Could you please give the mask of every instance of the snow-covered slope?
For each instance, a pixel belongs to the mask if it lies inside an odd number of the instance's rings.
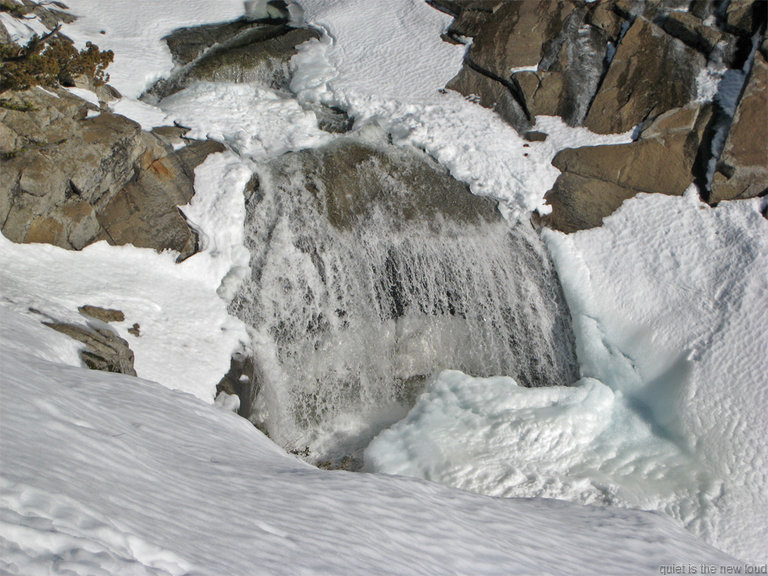
[[[245,420],[192,397],[140,379],[65,366],[56,361],[71,356],[71,346],[65,338],[24,317],[0,307],[0,365],[3,369],[0,415],[0,574],[174,575],[341,574],[595,574],[657,574],[661,565],[699,563],[736,564],[731,558],[712,549],[662,516],[626,510],[585,507],[547,500],[518,501],[487,498],[411,479],[318,470],[281,451]]]

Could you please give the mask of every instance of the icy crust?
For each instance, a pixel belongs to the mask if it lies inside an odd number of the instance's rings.
[[[601,502],[664,511],[714,545],[747,561],[765,562],[768,537],[768,447],[764,441],[768,410],[768,224],[760,213],[759,201],[727,203],[714,210],[699,202],[694,190],[682,198],[643,195],[626,203],[602,228],[572,234],[546,233],[573,318],[583,381],[571,388],[522,389],[510,378],[476,379],[457,372],[443,372],[404,420],[378,436],[364,454],[370,470],[418,476],[486,494],[502,496],[544,496],[588,503]]]
[[[126,321],[110,324],[135,352],[135,368],[139,376],[159,382],[170,388],[183,390],[212,403],[216,385],[228,369],[232,352],[248,341],[244,325],[227,314],[226,305],[248,269],[249,256],[242,239],[244,211],[242,190],[251,174],[240,159],[229,153],[210,156],[196,171],[196,196],[184,210],[191,223],[199,230],[202,252],[177,265],[174,252],[159,253],[131,246],[113,247],[103,242],[92,245],[77,253],[46,245],[18,245],[0,235],[0,308],[14,310],[39,322],[51,320],[84,324],[86,320],[76,310],[86,304],[122,310]],[[81,365],[76,355],[70,355],[68,364]],[[127,332],[135,324],[139,325],[139,336]]]
[[[193,138],[210,138],[223,142],[239,155],[256,160],[264,160],[287,152],[318,146],[330,141],[331,135],[319,129],[317,119],[314,112],[302,109],[295,99],[268,89],[245,84],[201,82],[164,100],[160,105],[169,117],[192,129],[186,136]]]
[[[659,515],[627,510],[585,507],[547,500],[493,500],[418,480],[317,470],[282,452],[248,422],[189,396],[137,378],[84,370],[51,362],[58,354],[46,349],[51,339],[65,338],[6,310],[2,323],[13,328],[1,336],[0,361],[2,368],[0,416],[0,572],[5,574],[180,575],[413,574],[595,574],[658,574],[660,565],[699,563],[734,565],[734,560],[699,541]],[[10,340],[23,344],[27,351],[12,348]]]

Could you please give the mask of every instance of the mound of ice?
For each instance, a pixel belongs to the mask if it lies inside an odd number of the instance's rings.
[[[696,460],[673,443],[654,434],[653,426],[634,412],[624,396],[597,380],[586,378],[572,387],[523,388],[510,378],[474,378],[457,371],[446,371],[439,375],[406,418],[378,436],[365,451],[366,466],[371,470],[419,477],[487,495],[507,497],[545,497],[565,499],[586,504],[607,504],[664,511],[693,528],[711,513],[714,484]]]

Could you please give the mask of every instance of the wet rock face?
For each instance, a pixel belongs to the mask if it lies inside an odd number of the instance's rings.
[[[171,76],[156,83],[145,96],[151,99],[160,100],[182,89],[195,81],[236,82],[255,82],[274,89],[287,89],[290,79],[290,60],[296,53],[296,46],[310,39],[320,37],[320,32],[310,28],[295,28],[288,25],[249,21],[244,19],[228,23],[180,29],[174,32],[165,39],[178,67]]]
[[[187,257],[196,251],[196,236],[176,207],[187,203],[194,193],[194,169],[209,153],[224,150],[220,144],[211,142],[194,143],[175,151],[159,137],[141,130],[138,124],[124,117],[101,110],[61,89],[52,94],[37,88],[25,91],[2,94],[0,109],[0,129],[9,137],[3,140],[2,160],[3,177],[0,181],[0,225],[5,236],[16,242],[44,242],[75,250],[99,240],[159,249],[172,249]]]
[[[312,455],[324,459],[348,456],[406,411],[430,374],[449,366],[474,374],[510,373],[524,385],[570,384],[576,376],[570,322],[555,273],[537,236],[528,226],[511,231],[491,200],[475,196],[432,160],[416,150],[391,146],[383,137],[365,141],[344,137],[322,148],[287,154],[269,163],[252,184],[246,200],[246,237],[251,256],[251,275],[232,304],[231,311],[251,326],[258,341],[254,362],[259,391],[252,418],[288,449],[310,448]],[[335,424],[346,419],[367,424],[346,438]]]
[[[762,54],[758,53],[755,58],[752,71],[743,96],[739,104],[713,179],[710,202],[759,196],[768,193],[768,127],[766,123],[766,112],[768,108],[768,64]]]

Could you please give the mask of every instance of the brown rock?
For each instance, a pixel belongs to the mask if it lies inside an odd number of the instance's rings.
[[[695,97],[697,88],[696,79],[698,72],[706,63],[704,57],[643,18],[637,18],[622,41],[586,117],[584,125],[593,131],[601,134],[626,132],[648,118],[652,118],[668,110],[685,105]]]
[[[728,27],[737,33],[745,36],[749,36],[755,32],[757,28],[765,19],[765,13],[768,8],[768,4],[763,0],[730,0],[726,12],[725,20]]]
[[[201,51],[191,62],[177,70],[170,78],[159,81],[148,91],[148,95],[158,100],[166,97],[184,88],[194,81],[200,80],[220,82],[256,82],[277,89],[287,89],[291,76],[290,60],[296,53],[296,46],[310,39],[320,37],[320,32],[310,28],[295,28],[285,25],[271,25],[251,24],[249,28],[227,40],[209,47],[204,47],[207,41],[193,47],[192,52]],[[181,60],[184,61],[193,56],[178,46],[174,50],[182,52]]]
[[[161,138],[141,131],[139,125],[124,117],[105,112],[90,118],[86,114],[95,108],[64,90],[58,90],[55,96],[39,89],[3,94],[4,105],[0,110],[0,128],[14,136],[16,149],[1,159],[3,176],[0,180],[0,223],[5,236],[15,242],[46,242],[70,249],[79,249],[99,239],[106,239],[112,243],[178,250],[184,258],[195,252],[196,238],[176,206],[188,203],[194,192],[194,169],[207,155],[224,149],[221,144],[213,142],[193,142],[176,151]]]
[[[597,226],[625,200],[641,192],[681,195],[693,181],[693,168],[697,153],[711,116],[711,106],[695,104],[663,114],[645,130],[638,141],[626,144],[597,146],[562,150],[552,162],[563,172],[545,197],[553,212],[542,219],[545,224],[567,232]]]
[[[107,323],[112,322],[123,322],[125,319],[125,315],[121,310],[104,308],[103,307],[88,305],[83,305],[78,308],[79,312],[87,316]]]
[[[493,110],[506,121],[520,131],[527,130],[532,125],[529,118],[528,112],[521,107],[511,88],[499,79],[492,78],[466,65],[460,71],[445,87],[456,91],[484,107]]]
[[[724,60],[727,65],[731,62],[736,52],[735,38],[723,33],[714,26],[705,25],[703,20],[688,12],[672,12],[660,20],[660,25],[664,31],[683,42],[687,45],[708,57],[714,52],[719,43],[725,45],[724,51],[726,56]]]
[[[755,57],[752,71],[746,88],[735,114],[732,126],[725,143],[711,187],[709,202],[758,196],[768,191],[768,124],[766,120],[766,111],[768,111],[768,65],[762,55],[758,53]]]
[[[467,56],[478,66],[500,77],[507,78],[513,68],[533,66],[538,65],[550,41],[559,34],[567,17],[574,9],[573,4],[566,0],[523,0],[504,3],[487,22],[480,33],[476,36]]]
[[[127,342],[105,324],[91,324],[84,326],[74,324],[53,322],[44,322],[45,325],[74,339],[85,344],[86,348],[80,351],[81,360],[91,369],[137,376],[134,367],[134,355]]]
[[[557,180],[553,188],[545,196],[548,205],[552,207],[552,212],[542,218],[542,222],[551,228],[568,233],[600,226],[604,217],[612,213],[627,199],[635,195],[634,191],[622,187],[610,182],[581,176],[569,173],[563,173]]]

